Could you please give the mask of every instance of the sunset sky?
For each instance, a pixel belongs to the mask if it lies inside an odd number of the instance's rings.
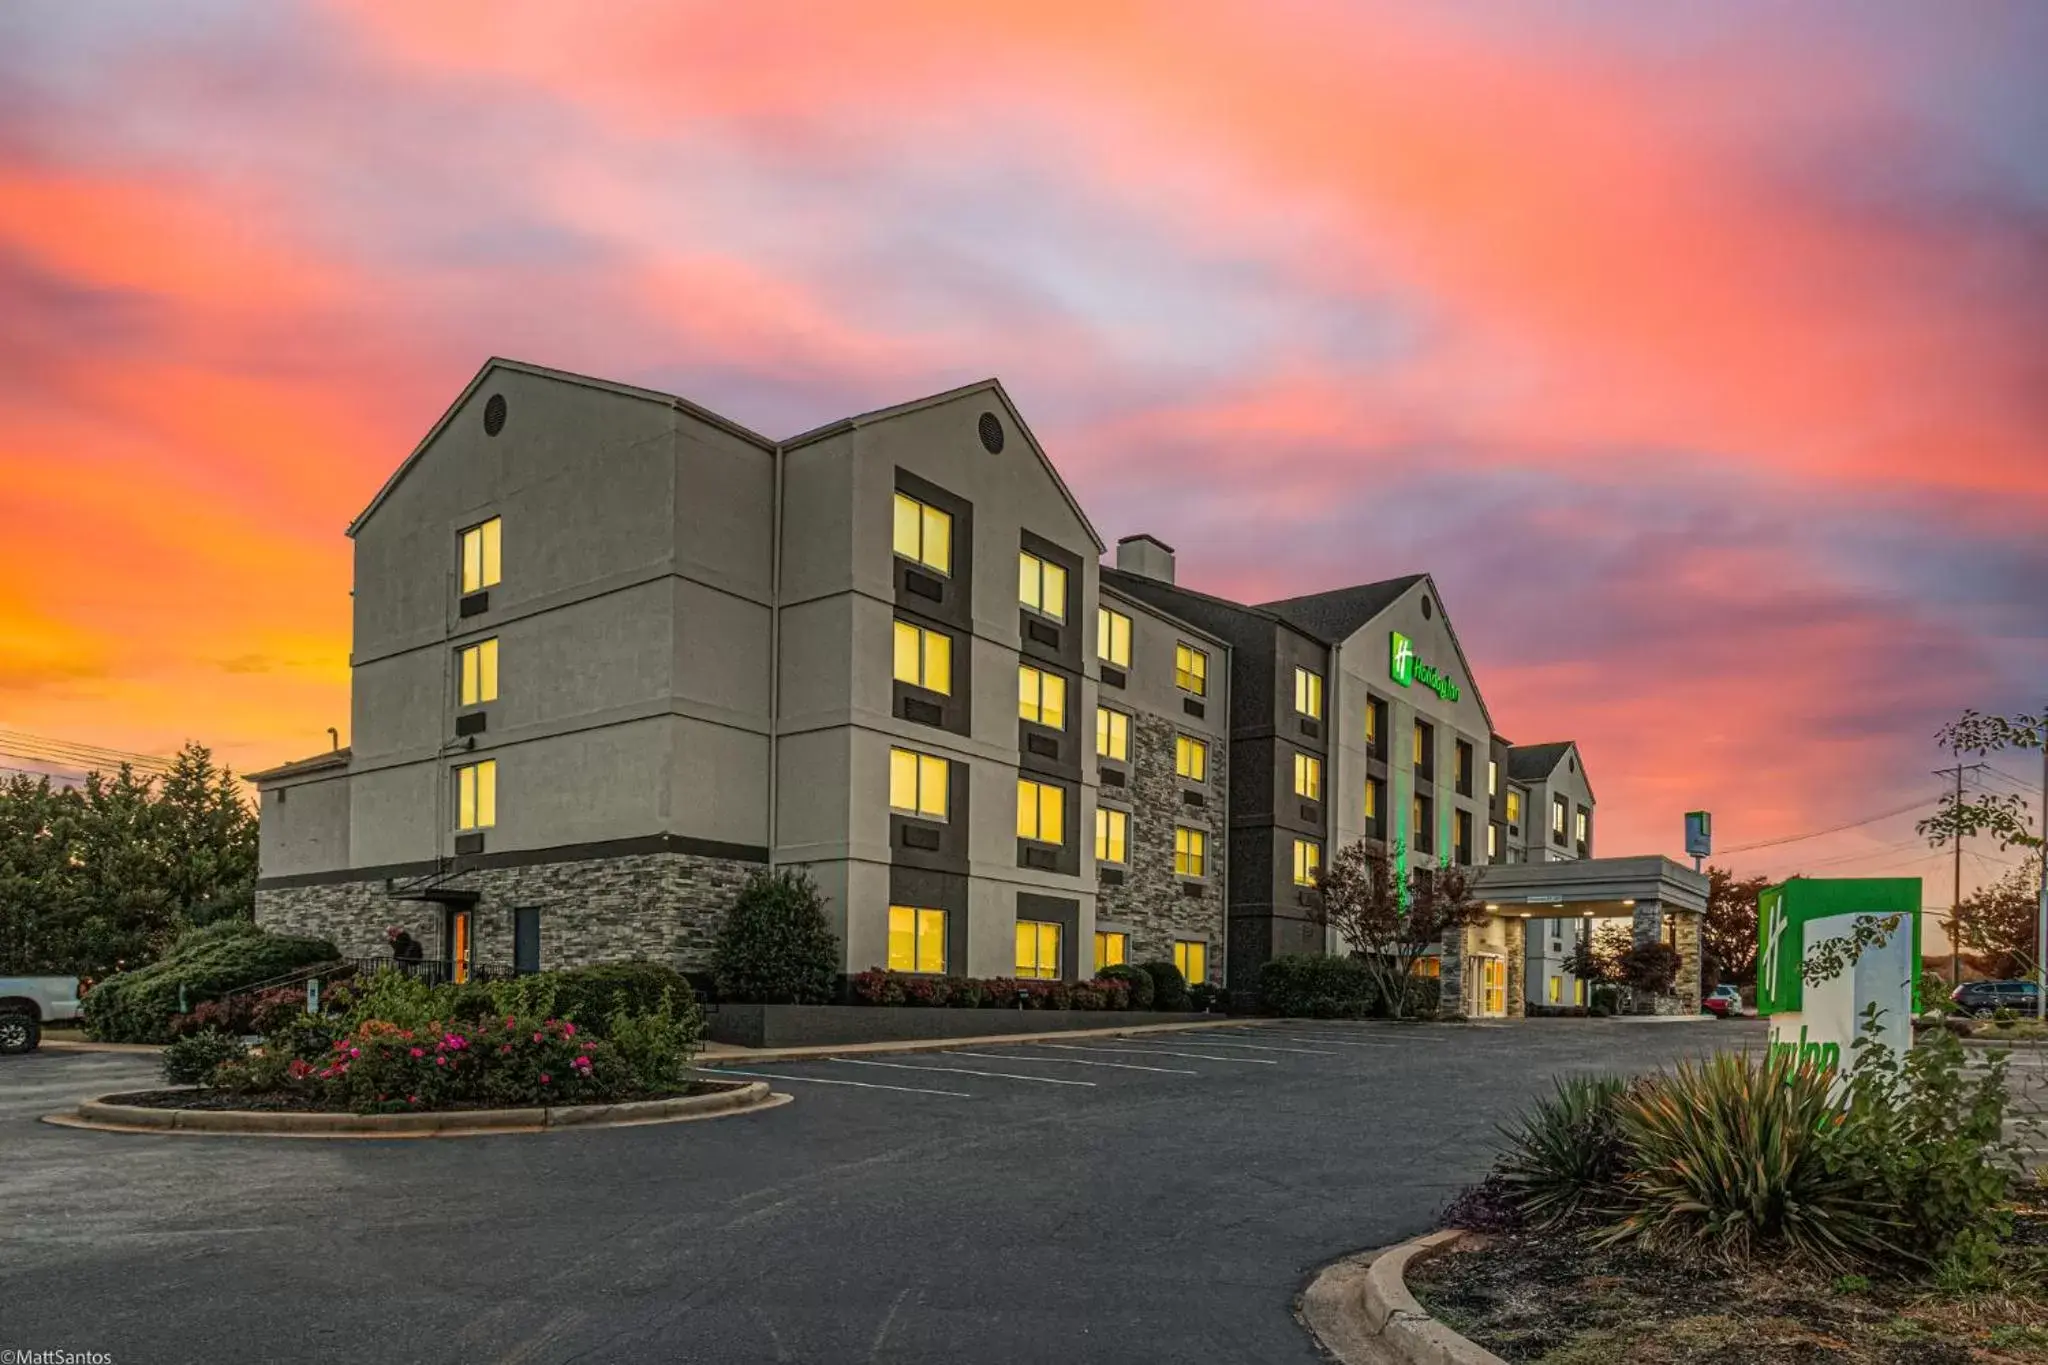
[[[2039,709],[2048,692],[2048,4],[1443,4],[863,0],[858,4],[10,0],[0,23],[0,729],[153,753],[198,738],[245,770],[318,751],[347,719],[349,521],[489,354],[673,390],[771,435],[998,374],[1107,538],[1147,530],[1178,546],[1183,583],[1256,600],[1426,569],[1437,578],[1498,726],[1517,742],[1579,739],[1599,798],[1603,853],[1677,852],[1683,810],[1711,806],[1724,847],[1806,833],[1933,797],[1934,729],[1961,709]],[[1723,860],[1743,871],[1924,875],[1945,904],[1947,867],[1913,840],[1912,811],[1823,838]],[[2033,790],[2038,756],[1993,760]],[[2007,868],[1973,855],[1969,881]]]

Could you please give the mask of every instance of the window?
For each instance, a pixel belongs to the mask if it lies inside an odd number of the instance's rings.
[[[1094,935],[1094,964],[1096,973],[1111,965],[1120,965],[1127,962],[1128,948],[1128,935],[1122,932],[1110,931],[1097,931]]]
[[[1496,761],[1490,759],[1488,766],[1488,793],[1490,798],[1497,794],[1497,780],[1498,766]]]
[[[1018,837],[1056,845],[1064,843],[1064,789],[1055,785],[1020,778],[1018,782]]]
[[[888,969],[894,971],[942,974],[946,973],[946,912],[940,909],[892,905],[889,910]]]
[[[1320,871],[1321,849],[1319,844],[1311,840],[1296,839],[1293,844],[1294,883],[1298,886],[1315,886]]]
[[[499,583],[501,575],[501,519],[494,517],[461,533],[462,589],[464,594],[474,593]]]
[[[1488,824],[1487,855],[1490,862],[1498,858],[1498,838],[1499,826]]]
[[[1176,644],[1175,678],[1177,687],[1198,696],[1206,695],[1206,684],[1208,656],[1205,652],[1184,644]]]
[[[1019,569],[1019,596],[1021,605],[1057,621],[1064,621],[1066,613],[1066,569],[1027,552],[1020,552]]]
[[[1473,782],[1475,757],[1473,747],[1462,739],[1455,742],[1455,788],[1458,794],[1468,796],[1473,794]]]
[[[1552,812],[1551,829],[1554,842],[1560,844],[1565,843],[1565,836],[1567,812],[1567,800],[1561,796],[1554,796],[1552,803]]]
[[[1096,835],[1095,856],[1098,861],[1120,864],[1125,863],[1128,827],[1128,813],[1120,809],[1098,806],[1096,810]]]
[[[495,823],[495,760],[485,760],[456,768],[458,816],[457,829],[463,831],[491,828]]]
[[[459,652],[460,690],[461,704],[467,706],[495,701],[498,696],[498,639],[491,638],[463,648]]]
[[[1017,921],[1016,944],[1016,973],[1019,978],[1034,979],[1058,979],[1060,972],[1060,954],[1062,926],[1056,922],[1021,920]]]
[[[1552,975],[1547,978],[1547,993],[1548,1003],[1555,1005],[1562,1002],[1562,977]]]
[[[1207,942],[1196,940],[1175,940],[1174,945],[1174,963],[1189,984],[1198,984],[1207,980],[1206,956]]]
[[[1385,761],[1387,757],[1387,703],[1380,698],[1368,698],[1365,716],[1365,738],[1371,756]]]
[[[1412,845],[1416,852],[1429,853],[1434,851],[1433,805],[1431,798],[1417,794],[1412,800],[1411,817],[1412,822],[1411,837]]]
[[[1021,664],[1018,671],[1019,714],[1022,719],[1057,729],[1064,729],[1064,712],[1067,681],[1060,675]]]
[[[1461,865],[1470,865],[1472,861],[1472,814],[1465,810],[1459,809],[1454,811],[1454,861]]]
[[[1099,706],[1097,710],[1097,728],[1096,745],[1098,755],[1120,761],[1128,761],[1130,716],[1126,713]]]
[[[1176,736],[1176,773],[1181,778],[1197,782],[1206,782],[1206,768],[1207,746],[1205,742],[1186,736]]]
[[[951,558],[952,516],[898,491],[894,500],[894,554],[944,574],[950,574]]]
[[[901,813],[944,821],[948,815],[949,761],[943,758],[893,747],[890,751],[890,807]]]
[[[1441,975],[1441,959],[1436,956],[1424,956],[1416,959],[1414,965],[1414,975],[1418,978],[1439,979]]]
[[[1128,668],[1130,664],[1132,622],[1130,617],[1106,607],[1099,607],[1097,652],[1100,660],[1121,668]]]
[[[1586,982],[1582,979],[1574,979],[1574,1004],[1582,1006],[1586,1004]]]
[[[1582,808],[1578,808],[1575,814],[1575,838],[1581,857],[1585,854],[1589,838],[1589,812]]]
[[[1320,759],[1310,755],[1298,753],[1294,755],[1294,790],[1297,795],[1312,800],[1321,800],[1322,782],[1322,764]]]
[[[1314,718],[1320,718],[1323,714],[1323,677],[1317,673],[1297,667],[1294,671],[1295,693],[1295,708],[1298,713]]]
[[[1364,788],[1364,816],[1367,836],[1384,839],[1385,835],[1384,815],[1385,801],[1384,783],[1382,779],[1368,778]]]
[[[1522,800],[1520,791],[1510,789],[1506,798],[1506,821],[1511,826],[1518,826],[1521,822],[1521,808]]]
[[[1433,779],[1434,761],[1434,735],[1433,726],[1418,719],[1413,726],[1413,763],[1419,775]]]
[[[950,678],[951,636],[899,620],[894,623],[894,676],[895,680],[943,694],[951,694]]]
[[[1187,877],[1201,877],[1205,875],[1206,863],[1206,834],[1203,830],[1186,827],[1175,827],[1175,840],[1174,870],[1176,875]]]

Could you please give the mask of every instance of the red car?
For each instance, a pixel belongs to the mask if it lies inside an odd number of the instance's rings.
[[[1740,1017],[1743,1013],[1743,1004],[1739,987],[1725,983],[1712,988],[1702,1001],[1704,1011],[1720,1018]]]

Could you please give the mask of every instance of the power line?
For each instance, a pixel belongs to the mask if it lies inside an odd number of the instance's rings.
[[[0,754],[25,759],[84,766],[89,769],[116,769],[124,764],[142,771],[161,773],[169,770],[173,761],[167,757],[122,751],[71,741],[55,739],[8,730],[0,730]]]
[[[1875,823],[1920,809],[1935,803],[1934,799],[1926,798],[1907,805],[1858,820],[1809,833],[1762,841],[1746,845],[1734,846],[1720,851],[1720,857],[1802,841]]]

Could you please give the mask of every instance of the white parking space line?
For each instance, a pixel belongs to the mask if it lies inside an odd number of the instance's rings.
[[[1130,1046],[1120,1047],[1044,1043],[1031,1045],[1042,1047],[1076,1051],[1126,1053],[1135,1053],[1139,1055],[1166,1056],[1203,1060],[1274,1065],[1279,1064],[1272,1058],[1256,1058],[1178,1051],[1166,1051],[1154,1048]]]
[[[947,1055],[951,1056],[1003,1061],[1034,1062],[1069,1065],[1078,1065],[1177,1075],[1197,1075],[1201,1073],[1191,1069],[1170,1068],[1100,1061],[1089,1061],[1080,1059],[1035,1057],[1023,1054],[985,1054],[957,1051],[951,1051]]]
[[[993,1078],[1013,1079],[1037,1083],[1094,1088],[1097,1083],[1092,1081],[1082,1081],[1014,1073],[1006,1073],[962,1068],[873,1061],[862,1059],[835,1057],[826,1060],[844,1064],[927,1072],[945,1072]]]
[[[1390,1040],[1381,1040],[1369,1041],[1308,1036],[1279,1035],[1288,1041],[1316,1043],[1333,1046],[1371,1047],[1396,1047],[1402,1045]]]
[[[1334,1056],[1339,1054],[1310,1048],[1275,1046],[1232,1042],[1219,1039],[1205,1039],[1198,1045],[1208,1047],[1220,1046],[1228,1048],[1314,1055]]]
[[[866,1082],[743,1070],[715,1066],[704,1069],[721,1074],[805,1083],[857,1087],[909,1093],[965,1098],[974,1098],[972,1094],[965,1092],[890,1085]]]

